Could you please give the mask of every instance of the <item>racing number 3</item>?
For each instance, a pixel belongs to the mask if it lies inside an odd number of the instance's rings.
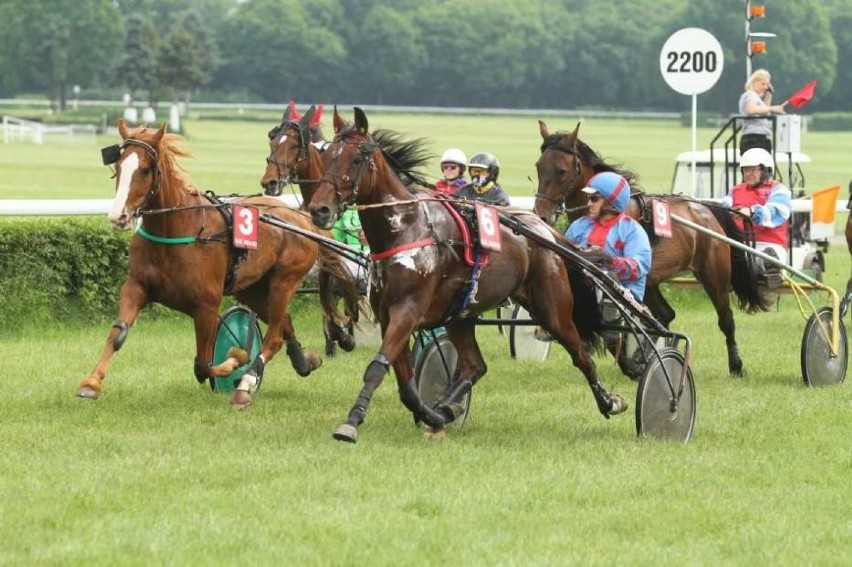
[[[233,243],[235,247],[253,250],[258,249],[258,210],[253,207],[249,207],[234,205]]]

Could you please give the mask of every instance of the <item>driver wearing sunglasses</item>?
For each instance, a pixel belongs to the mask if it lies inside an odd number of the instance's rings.
[[[463,187],[469,182],[465,177],[465,173],[467,161],[467,156],[463,151],[457,148],[449,148],[441,156],[441,163],[442,176],[435,185],[436,192],[449,196],[453,196]]]
[[[638,222],[625,214],[629,201],[631,188],[625,178],[613,172],[601,172],[592,177],[583,191],[588,194],[589,214],[571,223],[565,234],[567,238],[595,256],[595,263],[610,273],[641,302],[644,297],[647,275],[651,266],[651,246],[646,232]]]

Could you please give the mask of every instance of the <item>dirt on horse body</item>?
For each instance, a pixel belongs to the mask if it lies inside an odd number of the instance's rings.
[[[98,398],[109,362],[122,344],[144,305],[155,302],[193,317],[196,337],[195,376],[200,381],[228,375],[247,360],[236,355],[216,366],[211,363],[219,308],[224,294],[229,294],[256,312],[268,326],[258,358],[249,366],[231,400],[234,407],[245,407],[251,403],[251,394],[261,379],[264,367],[284,345],[294,367],[300,375],[306,376],[322,362],[316,354],[301,349],[287,307],[321,252],[316,242],[248,215],[234,215],[233,205],[256,208],[260,214],[271,215],[304,231],[320,233],[304,214],[284,206],[279,200],[262,196],[221,200],[198,191],[178,167],[176,158],[190,155],[180,145],[182,138],[165,132],[165,125],[155,131],[143,127],[132,131],[120,120],[121,145],[112,147],[116,169],[116,192],[108,217],[116,229],[129,230],[136,218],[141,220],[130,246],[128,276],[121,289],[117,317],[98,362],[77,389],[80,397]],[[257,223],[257,249],[242,251],[231,246],[233,226],[241,223]]]
[[[347,205],[356,205],[373,255],[374,285],[369,296],[382,330],[382,345],[363,375],[364,384],[344,424],[335,431],[334,438],[355,443],[373,394],[392,365],[401,400],[417,420],[438,431],[458,416],[458,402],[487,369],[475,337],[476,316],[511,297],[527,308],[568,352],[591,386],[599,411],[607,417],[624,411],[628,405],[621,397],[609,394],[597,378],[594,362],[583,341],[594,342],[597,318],[591,314],[598,308],[593,291],[581,285],[580,293],[590,297],[575,301],[569,265],[563,258],[534,241],[500,225],[501,251],[485,253],[468,247],[473,266],[465,262],[466,241],[456,217],[473,210],[471,203],[448,203],[426,190],[411,190],[401,180],[401,176],[417,178],[412,169],[427,162],[417,143],[403,143],[394,147],[380,145],[370,133],[366,114],[356,107],[354,125],[346,125],[335,108],[334,121],[335,139],[329,149],[332,159],[309,206],[314,223],[327,229]],[[458,353],[458,365],[447,391],[432,408],[424,404],[415,388],[409,339],[415,330],[431,328],[443,324]],[[565,240],[533,214],[524,218],[544,239]]]
[[[660,284],[684,272],[693,272],[715,307],[718,326],[726,338],[729,372],[740,377],[745,373],[736,340],[734,319],[729,297],[732,287],[741,309],[749,313],[768,310],[770,302],[758,287],[756,276],[748,267],[748,259],[744,252],[722,241],[672,221],[672,238],[658,237],[653,234],[648,200],[644,199],[634,174],[604,161],[598,154],[578,138],[579,123],[572,132],[561,131],[551,134],[546,124],[540,120],[541,156],[537,163],[538,183],[535,204],[535,212],[549,224],[553,224],[560,213],[566,213],[570,221],[577,218],[587,211],[587,195],[581,191],[594,174],[604,171],[613,171],[627,178],[634,192],[626,213],[641,222],[649,232],[652,244],[652,265],[647,280],[644,302],[659,321],[668,328],[676,314],[660,292]],[[688,198],[672,195],[652,195],[656,199],[663,199],[674,213],[719,235],[743,241],[742,233],[736,227],[729,211]]]

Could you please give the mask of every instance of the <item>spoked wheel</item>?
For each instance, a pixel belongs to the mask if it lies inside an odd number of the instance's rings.
[[[696,393],[691,368],[687,367],[686,378],[682,386],[683,391],[677,400],[675,396],[681,386],[680,382],[682,370],[684,366],[684,357],[678,350],[666,347],[659,350],[659,359],[653,352],[649,355],[645,372],[638,385],[636,404],[636,426],[638,435],[656,437],[661,439],[686,443],[691,439],[696,421]]]
[[[532,325],[512,325],[509,330],[510,353],[513,359],[520,359],[542,361],[546,360],[548,356],[551,344],[551,340],[541,340],[535,336],[537,327]],[[512,319],[516,321],[525,321],[530,319],[530,313],[520,305],[516,305],[512,314]]]
[[[839,342],[837,355],[832,358],[830,341],[832,324],[832,309],[826,306],[819,309],[808,319],[804,332],[801,350],[801,366],[804,382],[811,387],[838,385],[844,381],[847,369],[848,350],[846,330],[842,318],[839,321]],[[822,330],[823,326],[826,332]]]
[[[415,342],[414,352],[415,366],[415,379],[419,395],[424,404],[431,407],[447,389],[455,371],[458,359],[458,353],[443,328],[434,330],[435,338],[429,333],[423,333]],[[449,425],[459,428],[464,422],[468,414],[471,401],[470,390],[459,402],[463,408],[463,413]]]
[[[237,368],[227,376],[210,379],[211,388],[215,391],[224,392],[233,392],[245,371],[254,359],[261,353],[262,336],[256,315],[253,311],[242,305],[237,305],[228,309],[219,317],[213,353],[213,364],[218,366],[228,358],[228,352],[233,346],[245,350],[249,355],[247,363]]]

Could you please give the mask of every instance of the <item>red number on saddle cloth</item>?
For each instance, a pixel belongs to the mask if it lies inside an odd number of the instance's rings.
[[[477,202],[475,205],[479,237],[482,247],[490,250],[501,251],[501,235],[500,231],[498,213],[493,207]]]
[[[663,237],[672,238],[671,218],[668,202],[658,199],[652,199],[652,206],[654,225],[654,230],[656,235]]]
[[[233,205],[233,247],[251,250],[256,250],[258,247],[258,208],[237,205]]]

